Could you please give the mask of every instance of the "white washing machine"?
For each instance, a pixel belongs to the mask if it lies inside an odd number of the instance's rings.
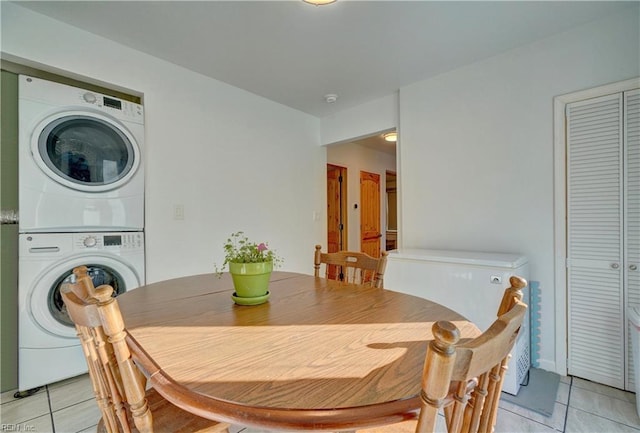
[[[95,232],[91,233],[32,233],[19,235],[19,364],[18,381],[19,389],[23,391],[84,373],[87,367],[75,328],[67,314],[59,292],[61,283],[71,275],[73,268],[82,265],[88,266],[94,285],[109,284],[119,293],[136,288],[145,283],[144,246],[144,236],[142,232]]]
[[[20,74],[19,82],[19,233],[49,232],[142,231],[144,224],[144,175],[142,154],[144,141],[144,113],[141,105],[101,94]]]

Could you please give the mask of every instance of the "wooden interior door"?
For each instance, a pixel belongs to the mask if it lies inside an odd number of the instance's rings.
[[[346,168],[329,164],[327,164],[327,215],[328,225],[327,244],[328,252],[335,252],[346,249],[346,238],[345,234],[346,230]]]
[[[346,232],[346,190],[347,168],[329,164],[327,165],[327,252],[335,252],[347,249]],[[330,265],[328,271],[328,278],[334,278],[339,271],[336,266]]]
[[[366,253],[373,257],[380,258],[381,247],[380,206],[380,176],[379,174],[360,171],[360,200],[361,204],[360,215],[361,251]]]

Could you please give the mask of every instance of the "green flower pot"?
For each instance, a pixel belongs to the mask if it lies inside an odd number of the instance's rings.
[[[229,271],[232,277],[236,293],[234,294],[239,298],[256,298],[265,297],[268,292],[268,287],[271,274],[273,270],[273,262],[263,262],[259,263],[229,263]]]

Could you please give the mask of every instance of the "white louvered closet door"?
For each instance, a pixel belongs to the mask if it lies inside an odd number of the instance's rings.
[[[624,284],[627,306],[640,307],[640,90],[624,92],[624,211],[625,257],[624,278]],[[627,390],[635,390],[635,376],[633,366],[630,337],[627,343]]]
[[[568,331],[568,374],[624,389],[626,359],[624,297],[622,286],[623,272],[622,262],[623,250],[622,232],[623,226],[623,104],[622,93],[574,103],[567,105],[567,220]]]
[[[616,387],[636,391],[629,329],[626,311],[629,306],[640,307],[640,90],[634,90],[567,105],[567,265],[569,309],[568,340],[568,370],[569,374]]]

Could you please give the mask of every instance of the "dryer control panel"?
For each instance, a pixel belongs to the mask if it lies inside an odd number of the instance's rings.
[[[116,117],[120,117],[119,114],[124,118],[128,120],[142,123],[143,119],[143,106],[135,103],[112,97],[88,91],[78,90],[78,99],[81,104],[88,103],[104,111],[108,112]]]
[[[66,107],[72,109],[91,107],[96,110],[101,111],[121,120],[144,124],[144,107],[136,103],[90,90],[83,89],[26,75],[20,75],[20,99],[43,102],[49,105],[59,107]]]

